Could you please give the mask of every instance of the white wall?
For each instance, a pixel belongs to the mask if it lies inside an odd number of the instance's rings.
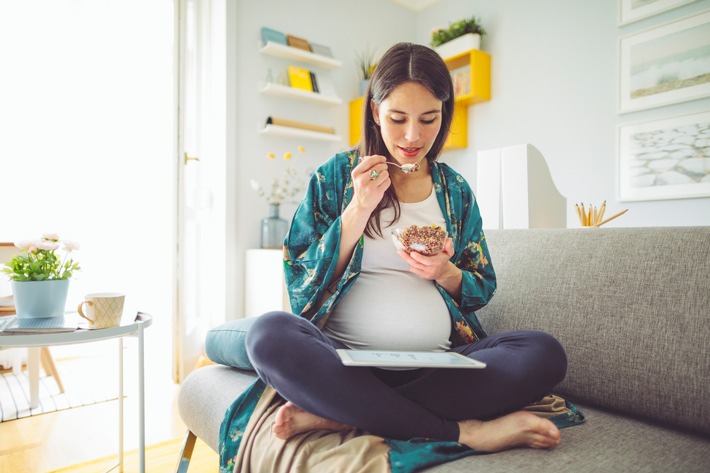
[[[579,202],[598,204],[607,199],[607,213],[629,208],[626,214],[604,226],[651,226],[710,225],[710,198],[627,202],[616,202],[616,162],[618,125],[710,110],[710,98],[643,111],[619,115],[616,111],[618,75],[618,42],[620,37],[709,9],[710,1],[704,0],[622,27],[617,26],[618,0],[498,0],[494,2],[482,0],[444,0],[418,14],[417,42],[427,44],[432,28],[447,25],[450,21],[474,15],[479,16],[488,33],[481,48],[492,55],[492,101],[471,107],[469,111],[469,149],[450,153],[444,159],[475,183],[475,151],[525,143],[534,144],[545,156],[558,189],[568,200],[568,227],[579,227],[573,204]]]

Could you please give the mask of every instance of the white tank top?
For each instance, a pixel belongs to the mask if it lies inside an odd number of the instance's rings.
[[[386,209],[382,214],[383,237],[365,238],[361,273],[355,283],[337,305],[324,328],[326,334],[351,348],[358,349],[444,351],[450,347],[451,319],[445,302],[435,286],[434,281],[421,278],[408,271],[408,266],[398,254],[391,238],[391,230],[396,227],[402,228],[411,225],[438,225],[446,229],[446,224],[434,191],[423,201],[415,203],[401,203],[401,218],[393,227],[385,227],[393,218],[393,209]]]

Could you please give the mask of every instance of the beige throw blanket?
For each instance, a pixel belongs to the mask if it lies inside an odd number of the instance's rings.
[[[390,471],[389,462],[389,448],[382,437],[368,435],[358,430],[343,432],[324,431],[320,430],[299,434],[286,441],[277,438],[271,431],[277,409],[285,402],[272,387],[267,387],[258,403],[245,431],[235,464],[234,473],[258,473],[267,471],[273,473],[330,473],[334,472],[351,473],[381,473]]]

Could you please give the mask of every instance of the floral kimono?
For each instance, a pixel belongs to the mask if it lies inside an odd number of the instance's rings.
[[[305,197],[294,215],[284,249],[284,266],[292,310],[296,314],[306,318],[320,328],[324,327],[333,309],[356,281],[360,273],[364,242],[361,237],[342,276],[333,281],[339,251],[341,224],[341,214],[353,197],[353,185],[351,173],[359,158],[355,151],[336,155],[318,168],[311,178]],[[451,341],[454,346],[470,343],[486,336],[474,312],[487,304],[495,292],[496,280],[482,229],[482,221],[474,195],[466,181],[448,165],[436,162],[429,162],[437,199],[445,219],[448,233],[453,241],[455,253],[451,260],[463,273],[461,301],[456,301],[441,287],[436,285],[448,308],[452,321]],[[473,454],[477,452],[457,443],[416,439],[408,441],[385,439],[390,449],[390,465],[393,472],[407,472]],[[261,380],[257,380],[234,404],[227,413],[221,428],[221,468],[226,472],[231,470],[231,461],[236,455],[248,421],[265,386]],[[556,422],[560,428],[564,422]]]

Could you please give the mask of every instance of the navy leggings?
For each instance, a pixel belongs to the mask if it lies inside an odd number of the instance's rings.
[[[259,317],[247,334],[246,345],[248,355],[259,376],[284,398],[305,411],[385,437],[405,440],[420,437],[457,442],[459,434],[457,421],[469,419],[487,420],[520,409],[544,396],[565,377],[567,365],[564,349],[551,335],[537,331],[517,331],[495,334],[475,342],[452,350],[475,358],[487,364],[486,369],[422,369],[407,371],[395,371],[364,367],[347,367],[342,364],[335,350],[344,346],[328,337],[306,319],[284,312],[270,312]]]

